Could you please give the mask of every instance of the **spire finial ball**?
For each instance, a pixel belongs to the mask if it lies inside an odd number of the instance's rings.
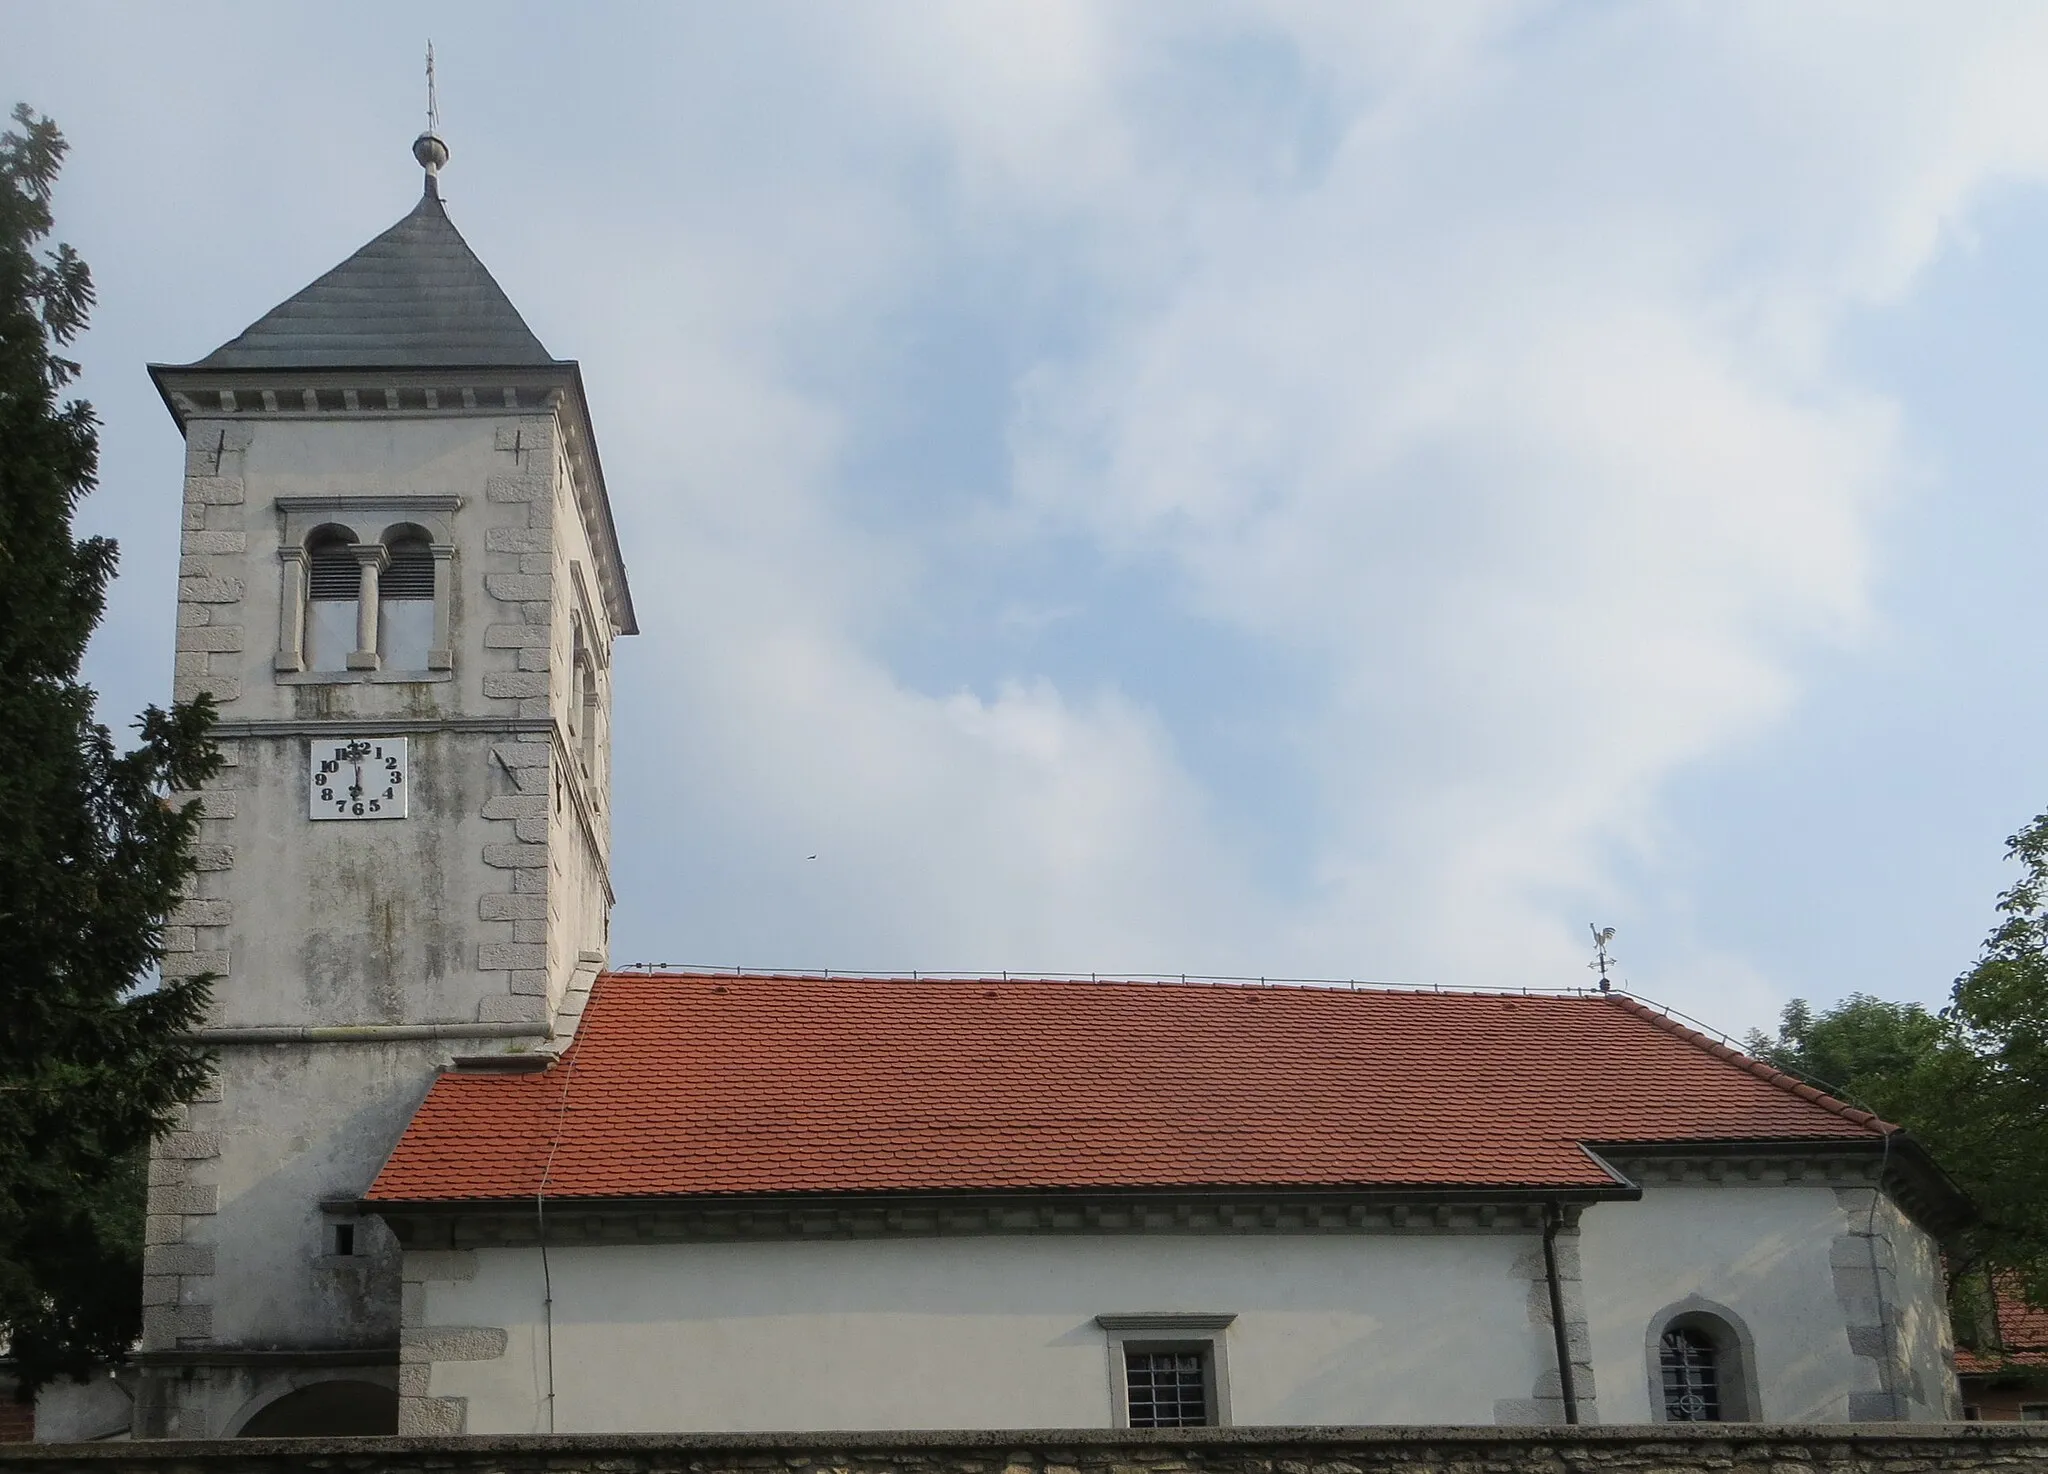
[[[447,163],[450,155],[448,147],[438,135],[432,132],[424,132],[413,142],[412,149],[414,157],[429,175],[434,175]]]

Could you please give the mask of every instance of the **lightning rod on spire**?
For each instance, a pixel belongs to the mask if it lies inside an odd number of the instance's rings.
[[[439,134],[439,118],[433,46],[429,39],[426,56],[426,81],[427,85],[426,130],[413,142],[412,153],[425,172],[425,192],[434,198],[439,199],[437,176],[439,171],[448,161],[449,150]]]

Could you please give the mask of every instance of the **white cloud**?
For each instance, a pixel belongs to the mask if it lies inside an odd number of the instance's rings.
[[[1797,703],[1809,652],[1869,637],[1886,508],[1902,482],[1899,411],[1843,373],[1836,340],[1848,316],[1900,298],[1995,185],[2048,173],[2048,14],[2037,6],[1321,4],[1127,6],[1021,3],[581,14],[507,32],[487,7],[448,12],[456,218],[552,348],[585,361],[646,636],[620,652],[620,938],[627,952],[754,963],[1349,974],[1511,984],[1582,979],[1584,919],[1625,920],[1670,844],[1662,798],[1687,766],[1759,737]],[[389,218],[350,80],[411,57],[375,23],[305,86],[308,22],[283,15],[232,36],[113,27],[89,66],[50,40],[45,104],[95,150],[66,188],[90,190],[110,303],[90,349],[128,364],[210,344],[122,341],[122,309],[218,340],[280,292],[330,263],[288,264],[312,217],[364,239]],[[873,454],[880,422],[947,426],[957,385],[913,374],[916,325],[950,314],[963,279],[1015,314],[1013,342],[977,328],[968,352],[1009,398],[994,478]],[[1705,917],[1639,984],[1737,1022],[1769,1006],[1770,960],[1725,955]],[[219,130],[205,95],[179,89],[200,58],[246,80],[236,108],[267,121],[234,151],[165,152]],[[166,474],[152,432],[111,441],[105,510]],[[920,664],[906,638],[953,622],[969,656]],[[1152,662],[1223,672],[1163,698]],[[134,557],[168,526],[161,498],[126,531]],[[118,93],[151,99],[152,128],[117,128]],[[1277,695],[1232,684],[1262,666],[1301,673]],[[1135,655],[1110,640],[1130,623],[1155,631]]]
[[[947,230],[1063,229],[1056,268],[1082,277],[1103,305],[1078,349],[1043,359],[1018,386],[1015,498],[1042,529],[1080,534],[1113,559],[1167,560],[1189,610],[1321,669],[1325,699],[1284,719],[1304,745],[1324,817],[1306,893],[1264,896],[1229,858],[1170,732],[1111,692],[1077,704],[1028,679],[987,698],[920,692],[891,677],[881,646],[820,633],[861,616],[851,589],[810,602],[794,647],[736,629],[729,711],[775,753],[742,808],[830,829],[876,863],[861,909],[820,925],[869,961],[954,965],[965,951],[1036,966],[1056,938],[1069,966],[1219,966],[1517,983],[1577,978],[1582,909],[1626,902],[1628,866],[1655,861],[1660,787],[1687,763],[1758,734],[1796,698],[1802,649],[1858,636],[1870,618],[1874,523],[1898,476],[1893,409],[1838,376],[1828,346],[1845,312],[1902,291],[1990,178],[2039,172],[2042,108],[2026,79],[2047,48],[2032,15],[1894,13],[1868,25],[1768,8],[1601,11],[1419,8],[1355,26],[1356,9],[1153,13],[1038,6],[892,14],[848,47],[860,93],[947,162]],[[1288,55],[1296,96],[1270,107],[1214,56],[1249,45]],[[1671,974],[1677,987],[1764,997],[1745,962],[1702,953]],[[816,545],[843,544],[820,469],[802,524]],[[774,542],[741,557],[782,563],[791,548]],[[1159,126],[1209,108],[1212,128]]]

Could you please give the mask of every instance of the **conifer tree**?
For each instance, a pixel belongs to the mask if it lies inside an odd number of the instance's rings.
[[[210,698],[142,714],[139,745],[124,753],[94,717],[94,692],[79,680],[80,664],[116,568],[116,546],[106,538],[73,538],[73,511],[97,480],[97,420],[89,404],[61,397],[79,367],[61,354],[85,326],[94,295],[86,264],[65,244],[49,249],[52,191],[67,147],[54,124],[20,105],[0,143],[0,1339],[16,1364],[24,1397],[58,1374],[82,1375],[125,1354],[140,1332],[141,1153],[206,1082],[208,1060],[180,1038],[203,1018],[210,978],[148,979],[163,957],[166,925],[192,872],[198,804],[173,797],[204,782],[218,768]]]

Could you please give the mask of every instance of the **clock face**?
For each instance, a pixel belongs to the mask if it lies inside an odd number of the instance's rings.
[[[397,819],[407,817],[410,774],[407,759],[407,740],[403,737],[316,740],[310,744],[310,817],[315,820]]]

